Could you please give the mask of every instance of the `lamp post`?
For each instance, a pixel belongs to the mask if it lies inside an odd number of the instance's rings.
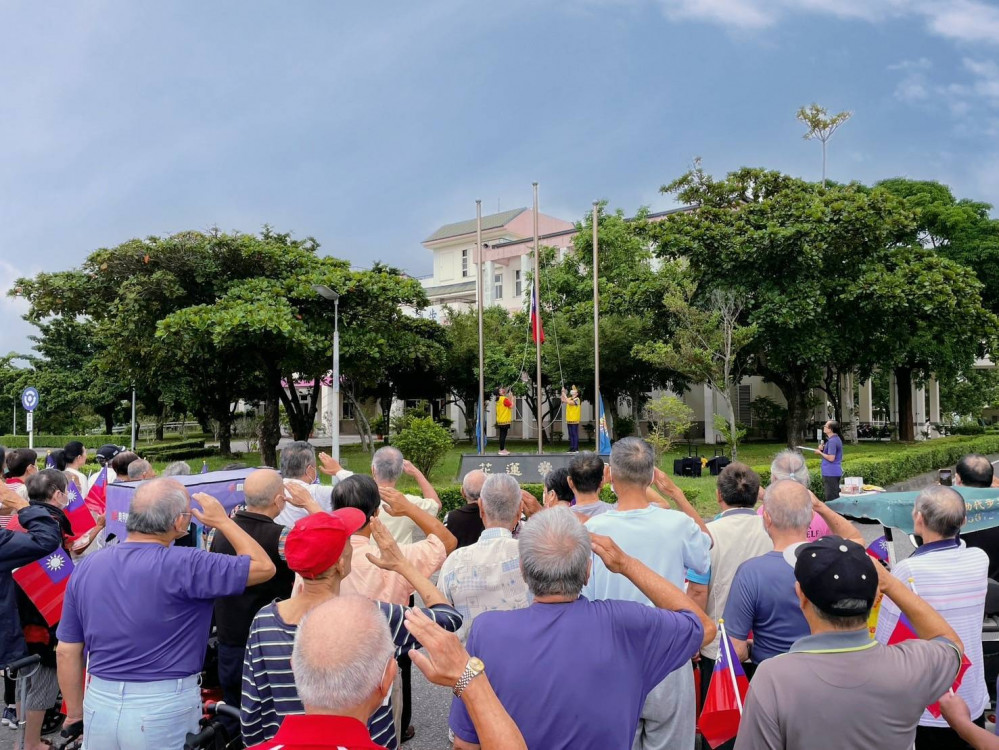
[[[340,395],[339,350],[338,305],[340,295],[325,285],[314,285],[314,289],[319,296],[334,303],[333,367],[331,381],[332,396],[331,441],[331,454],[338,463],[340,459],[340,441],[339,437],[340,427],[339,401]]]

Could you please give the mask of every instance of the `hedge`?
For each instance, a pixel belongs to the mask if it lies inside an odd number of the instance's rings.
[[[987,435],[958,441],[949,441],[943,444],[932,441],[906,447],[905,451],[879,456],[870,456],[843,460],[844,476],[861,476],[865,484],[872,484],[884,487],[955,464],[964,456],[970,453],[990,454],[999,453],[999,435]],[[820,472],[811,470],[811,489],[820,498],[825,499]],[[769,466],[753,467],[759,474],[764,485],[770,484],[770,470]]]
[[[130,436],[125,434],[105,435],[43,435],[35,434],[34,439],[34,445],[49,448],[61,448],[71,441],[81,441],[88,450],[95,450],[106,444],[122,445],[130,442]],[[141,444],[137,447],[143,453],[160,448],[172,448],[184,445],[204,445],[205,436],[200,434],[187,437],[148,444]],[[18,435],[0,435],[0,445],[8,449],[28,448],[28,435]]]
[[[465,505],[465,501],[461,494],[461,489],[459,485],[450,485],[435,488],[442,503],[442,515]],[[543,484],[522,484],[521,488],[527,491],[540,501],[541,501],[544,490]],[[601,492],[601,500],[610,503],[616,502],[609,486],[604,486]],[[689,502],[693,503],[699,495],[699,491],[694,489],[684,491]]]

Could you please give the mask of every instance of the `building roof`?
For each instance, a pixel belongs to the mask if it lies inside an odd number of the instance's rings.
[[[424,290],[431,296],[437,297],[461,293],[475,292],[476,284],[474,280],[438,285],[432,285],[424,286]]]
[[[455,237],[475,232],[477,227],[477,220],[472,219],[444,225],[423,241],[425,243]],[[482,217],[482,231],[501,228],[528,209],[526,208],[518,208]]]
[[[647,214],[644,218],[647,221],[658,221],[670,215],[678,213],[687,212],[693,210],[694,206],[683,206],[681,207]],[[493,249],[499,249],[520,244],[533,242],[533,237],[528,237],[495,242],[488,246]],[[539,242],[547,239],[575,235],[578,231],[577,227],[539,235]],[[631,222],[636,220],[634,216],[626,219],[626,221]]]

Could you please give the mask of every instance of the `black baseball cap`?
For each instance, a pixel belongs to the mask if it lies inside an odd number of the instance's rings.
[[[105,444],[98,449],[96,454],[98,462],[102,464],[106,463],[119,454],[124,448],[111,444]]]
[[[873,606],[878,590],[878,575],[872,560],[861,545],[838,536],[825,536],[813,542],[800,545],[796,550],[795,576],[805,596],[820,610],[829,615],[847,617],[865,614]],[[845,600],[855,600],[854,606],[840,606]]]

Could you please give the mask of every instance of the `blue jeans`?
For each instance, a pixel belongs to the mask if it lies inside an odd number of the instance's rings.
[[[92,675],[86,690],[83,707],[85,733],[83,750],[178,750],[183,747],[188,732],[197,732],[202,712],[198,674],[185,678],[142,683],[106,680]]]
[[[567,423],[569,442],[569,451],[579,451],[579,423]]]

